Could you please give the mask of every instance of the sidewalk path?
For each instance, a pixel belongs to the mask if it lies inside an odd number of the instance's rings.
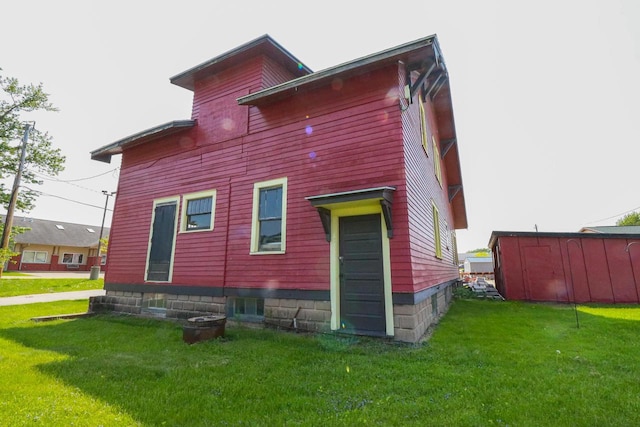
[[[57,301],[66,300],[72,300],[87,299],[92,296],[96,296],[105,295],[105,290],[98,289],[98,290],[75,291],[69,292],[38,294],[26,295],[0,298],[0,306],[18,305],[36,303]]]

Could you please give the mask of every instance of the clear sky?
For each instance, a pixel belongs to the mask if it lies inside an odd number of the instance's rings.
[[[168,78],[266,33],[315,71],[437,33],[449,71],[468,216],[469,229],[457,231],[460,252],[486,246],[492,230],[539,231],[577,231],[586,225],[611,225],[626,212],[640,208],[640,6],[638,0],[524,1],[346,1],[154,1],[41,1],[23,0],[4,3],[0,16],[0,66],[5,74],[26,83],[42,83],[60,112],[31,116],[39,129],[48,131],[67,157],[66,170],[57,178],[63,182],[46,179],[32,217],[100,225],[105,199],[100,190],[116,191],[120,158],[116,155],[110,165],[90,160],[90,151],[132,134],[172,120],[190,118],[192,92],[170,84]]]

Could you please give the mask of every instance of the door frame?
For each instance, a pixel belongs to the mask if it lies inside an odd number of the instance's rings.
[[[151,219],[145,264],[144,279],[145,282],[153,282],[170,283],[172,280],[177,234],[178,219],[180,215],[179,213],[180,205],[180,195],[171,197],[156,199],[153,202]],[[169,268],[168,280],[166,281],[147,280],[149,267],[149,258],[151,250],[151,245],[153,234],[153,229],[155,220],[156,206],[163,204],[169,204],[174,202],[176,205],[176,212],[174,220],[173,235],[172,250]]]
[[[330,292],[331,314],[331,330],[339,330],[341,325],[340,312],[340,279],[339,244],[340,240],[339,229],[339,218],[347,216],[357,216],[371,214],[380,214],[380,221],[382,244],[383,266],[384,297],[386,336],[394,336],[393,308],[390,251],[390,244],[380,200],[367,199],[356,202],[347,203],[331,206],[331,213],[330,269]]]

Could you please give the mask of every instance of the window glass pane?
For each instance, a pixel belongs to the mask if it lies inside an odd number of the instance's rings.
[[[210,214],[212,210],[212,197],[205,197],[207,198],[194,199],[188,201],[187,211],[187,215],[204,214],[208,213]]]
[[[264,251],[277,251],[281,250],[281,235],[282,221],[279,219],[275,219],[271,220],[261,220],[259,226],[260,226],[259,243],[259,250]]]
[[[260,196],[259,219],[281,218],[282,214],[282,187],[275,187],[277,188],[260,189]]]
[[[35,252],[31,251],[24,251],[23,254],[22,258],[22,262],[29,263],[34,262],[34,260]]]
[[[244,314],[245,312],[245,302],[244,298],[237,298],[235,301],[235,314]]]
[[[65,263],[73,263],[73,254],[65,253],[64,252],[62,262]]]
[[[257,299],[257,305],[256,314],[260,316],[263,316],[264,314],[264,299]]]
[[[186,229],[189,230],[206,229],[210,228],[211,220],[211,213],[203,214],[187,215],[187,224]]]
[[[83,254],[75,254],[77,255],[77,259],[75,255],[74,258],[75,263],[82,263],[83,261]]]
[[[42,263],[46,263],[47,253],[45,252],[35,252],[35,262]]]

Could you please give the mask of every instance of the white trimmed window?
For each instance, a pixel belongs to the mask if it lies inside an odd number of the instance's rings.
[[[48,253],[44,251],[23,251],[21,261],[23,263],[46,263],[47,259]]]
[[[426,114],[424,104],[421,96],[419,96],[419,112],[420,120],[421,138],[421,142],[425,152],[428,157],[428,132],[427,127]]]
[[[440,226],[439,211],[432,199],[433,226],[434,234],[435,256],[440,259],[442,258],[442,244],[441,239]]]
[[[287,193],[287,177],[254,184],[253,197],[252,225],[251,240],[251,248],[250,253],[254,254],[267,253],[284,253],[286,245],[286,215]]]
[[[441,187],[442,187],[442,180],[441,163],[439,147],[438,143],[435,138],[436,137],[432,136],[433,151],[434,167],[436,177]]]
[[[183,199],[181,219],[181,232],[206,231],[214,230],[214,217],[216,198],[216,190],[201,192],[184,195]]]
[[[83,254],[77,253],[63,253],[61,263],[64,264],[82,264],[84,256]]]

